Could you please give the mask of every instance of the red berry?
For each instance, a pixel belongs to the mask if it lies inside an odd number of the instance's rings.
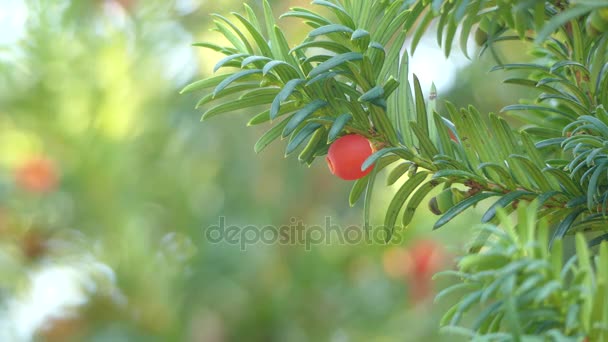
[[[18,167],[15,171],[16,183],[22,188],[30,192],[37,193],[44,193],[52,191],[57,186],[58,180],[58,176],[56,168],[53,162],[49,159],[42,157],[33,157]]]
[[[390,248],[383,254],[383,261],[385,272],[390,276],[394,278],[403,278],[407,282],[410,299],[415,303],[420,303],[431,297],[434,291],[433,275],[446,265],[447,261],[447,257],[441,245],[437,242],[433,240],[418,240],[407,248],[399,247]]]
[[[411,299],[415,301],[421,301],[431,296],[433,292],[433,283],[432,278],[435,273],[441,269],[446,262],[446,257],[440,244],[432,240],[420,240],[410,247],[409,252],[410,265],[407,274]]]
[[[413,261],[412,274],[417,277],[429,277],[431,276],[440,269],[444,260],[443,250],[439,244],[432,240],[420,240],[410,248],[410,255]]]
[[[371,171],[372,167],[369,167],[362,172],[361,167],[364,161],[373,153],[372,148],[368,140],[362,136],[354,134],[350,134],[341,137],[332,143],[330,147],[326,158],[330,171],[335,175],[345,180],[355,180],[363,177]]]

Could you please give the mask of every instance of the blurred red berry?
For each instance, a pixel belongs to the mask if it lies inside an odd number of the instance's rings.
[[[51,160],[41,157],[36,157],[26,161],[15,170],[15,180],[18,186],[29,192],[38,193],[44,193],[52,191],[56,188],[58,181],[58,176],[56,168],[54,164]]]
[[[409,248],[410,262],[410,267],[407,276],[409,283],[410,296],[415,301],[421,301],[431,296],[434,289],[432,279],[433,275],[442,268],[446,261],[446,257],[443,248],[439,243],[432,240],[419,240]]]
[[[444,263],[445,255],[442,247],[439,243],[432,240],[420,240],[411,247],[409,251],[412,261],[412,267],[410,270],[410,276],[421,277],[426,276],[430,277],[440,269]]]
[[[335,175],[345,180],[355,180],[363,177],[371,171],[372,167],[369,167],[362,172],[361,167],[363,163],[373,152],[369,141],[363,136],[354,134],[350,134],[339,138],[331,144],[326,159],[330,171]]]
[[[447,262],[447,258],[443,248],[439,243],[432,240],[420,240],[411,244],[408,248],[398,247],[394,247],[386,250],[383,256],[383,263],[384,269],[388,276],[398,279],[404,279],[407,283],[410,298],[415,303],[421,302],[433,295],[434,289],[432,278],[434,274],[441,270]]]

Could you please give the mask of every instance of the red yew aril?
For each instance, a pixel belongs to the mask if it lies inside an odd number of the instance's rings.
[[[58,174],[54,163],[49,159],[42,157],[34,157],[21,164],[15,171],[15,180],[18,186],[27,191],[34,193],[46,193],[55,189],[58,182]]]
[[[384,269],[388,276],[397,279],[404,279],[407,283],[410,299],[415,303],[420,303],[431,297],[434,291],[434,286],[432,278],[434,274],[441,270],[447,263],[447,256],[441,244],[433,240],[419,240],[414,242],[408,248],[400,247],[394,247],[387,250],[383,256],[383,263]]]
[[[369,141],[363,136],[355,134],[350,134],[341,137],[334,141],[329,148],[326,159],[330,171],[335,175],[345,180],[355,180],[363,177],[371,171],[372,165],[362,172],[361,167],[367,158],[373,154],[373,151]]]
[[[446,257],[442,247],[439,243],[432,240],[419,240],[409,248],[410,266],[407,275],[409,286],[410,296],[414,302],[420,302],[432,296],[433,290],[433,283],[432,278],[434,274],[440,270],[446,261]]]
[[[410,255],[413,262],[412,264],[411,275],[415,277],[430,277],[439,270],[444,263],[445,256],[442,248],[440,244],[432,240],[420,240],[410,248]]]

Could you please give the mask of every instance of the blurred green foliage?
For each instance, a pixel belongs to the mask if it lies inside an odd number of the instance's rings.
[[[412,301],[405,273],[389,271],[394,263],[401,268],[399,256],[418,240],[435,217],[420,211],[413,226],[422,228],[403,232],[400,246],[387,247],[379,243],[321,244],[308,248],[303,244],[255,244],[243,251],[236,245],[208,242],[204,231],[225,216],[228,225],[280,226],[302,221],[306,226],[323,225],[327,216],[339,227],[360,226],[360,208],[348,207],[349,184],[331,176],[320,162],[307,169],[292,158],[281,160],[282,146],[272,146],[258,157],[250,147],[266,127],[251,129],[234,125],[228,117],[202,125],[193,110],[197,96],[178,96],[178,91],[191,80],[209,73],[218,56],[189,48],[194,41],[213,39],[208,12],[239,8],[240,0],[216,2],[147,0],[95,1],[30,0],[0,3],[15,21],[24,18],[23,32],[3,29],[0,50],[0,299],[0,339],[28,340],[34,335],[43,340],[132,341],[297,341],[320,340],[343,341],[454,341],[435,333],[443,307]],[[42,322],[30,315],[16,315],[20,308],[29,304],[36,317],[51,309],[45,302],[29,302],[37,273],[60,266],[78,270],[78,286],[86,296],[85,303],[49,313]],[[457,251],[473,220],[469,214],[451,223],[463,229],[433,233],[432,238],[450,241],[451,251]],[[67,291],[60,282],[48,281],[46,298]],[[466,69],[460,79],[483,78],[486,71]],[[463,86],[452,95],[461,103],[473,102],[463,96],[477,96],[476,90],[463,95]],[[376,203],[379,217],[390,197],[378,193]],[[302,1],[274,1],[279,13],[289,5],[305,5]],[[47,181],[50,189],[28,187],[27,179]],[[287,34],[291,39],[301,39],[300,28],[293,24]],[[27,169],[33,159],[49,161],[47,165]],[[260,10],[260,2],[251,2],[253,9]]]

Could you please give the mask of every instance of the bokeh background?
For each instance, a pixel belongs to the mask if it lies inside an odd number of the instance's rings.
[[[437,333],[437,325],[450,300],[433,304],[432,297],[443,282],[430,282],[430,273],[452,267],[453,260],[473,234],[479,213],[470,212],[438,231],[430,231],[435,216],[422,207],[410,229],[400,232],[397,241],[389,245],[361,240],[355,243],[319,243],[307,247],[305,243],[255,243],[243,250],[238,244],[209,241],[208,229],[224,219],[226,224],[240,227],[289,226],[302,221],[304,237],[311,226],[324,226],[327,218],[342,230],[361,231],[362,203],[350,209],[347,199],[351,184],[333,177],[320,159],[310,168],[300,165],[295,158],[283,158],[284,143],[278,142],[257,156],[252,145],[268,127],[245,127],[247,121],[256,111],[227,114],[201,124],[195,105],[202,93],[179,95],[179,90],[189,82],[209,75],[220,55],[190,45],[197,41],[219,41],[209,14],[242,10],[241,0],[0,0],[0,341],[455,341],[454,337]],[[411,63],[411,68],[421,79],[425,90],[435,81],[441,98],[463,105],[474,102],[483,111],[496,111],[523,95],[514,88],[499,88],[502,75],[487,73],[494,61],[488,56],[472,64],[460,55],[446,60],[431,35],[423,41]],[[373,204],[373,223],[380,224],[391,193],[397,188],[378,185]],[[293,19],[281,21],[292,44],[302,41],[308,29]],[[293,6],[310,7],[308,1],[275,1],[271,1],[276,15]],[[247,2],[259,13],[261,1],[254,0]],[[497,53],[521,50],[508,47]]]

